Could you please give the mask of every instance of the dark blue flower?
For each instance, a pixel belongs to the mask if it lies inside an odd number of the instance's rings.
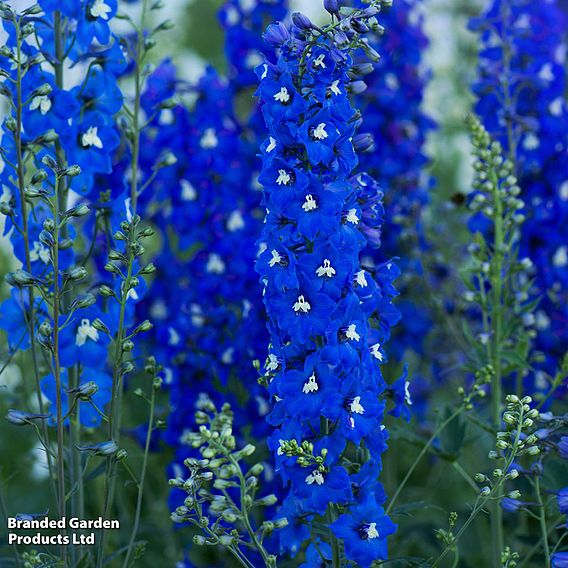
[[[382,508],[378,506],[373,494],[370,494],[363,502],[351,508],[349,513],[343,515],[330,526],[336,537],[343,539],[345,544],[345,552],[347,559],[354,561],[362,568],[369,568],[374,561],[383,560],[388,557],[387,548],[387,537],[396,531],[396,526],[384,512]]]

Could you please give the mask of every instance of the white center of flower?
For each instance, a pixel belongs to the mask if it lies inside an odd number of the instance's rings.
[[[359,270],[355,275],[355,280],[357,285],[361,287],[366,287],[368,284],[364,270]]]
[[[340,90],[339,85],[339,80],[334,80],[336,81],[333,81],[330,87],[331,92],[335,95],[340,95],[342,91]]]
[[[233,211],[230,215],[227,221],[227,228],[231,233],[238,230],[244,228],[245,224],[244,220],[240,211]]]
[[[307,212],[317,209],[317,204],[315,200],[311,194],[307,194],[305,201],[302,206],[302,209]]]
[[[533,133],[528,133],[530,134],[527,134],[523,142],[523,147],[527,150],[535,150],[539,148],[540,146],[540,141],[538,137]]]
[[[380,348],[381,346],[379,342],[375,344],[370,347],[371,355],[381,362],[382,362],[384,358],[381,352],[380,353]]]
[[[98,134],[98,127],[90,127],[86,132],[82,134],[81,142],[84,147],[91,147],[93,146],[97,148],[102,149],[103,148],[103,144]]]
[[[325,60],[325,54],[322,53],[315,59],[313,64],[315,68],[316,67],[319,67],[323,69],[327,68],[326,67]]]
[[[304,296],[300,295],[295,303],[294,302],[293,308],[296,313],[302,312],[303,313],[308,313],[311,309],[311,305],[306,301]]]
[[[232,347],[228,347],[222,354],[221,358],[221,362],[226,365],[231,365],[233,362],[234,348]]]
[[[321,123],[317,125],[317,126],[313,131],[312,135],[314,139],[321,140],[328,138],[328,134],[325,129],[326,127],[326,123]]]
[[[312,373],[307,382],[303,385],[302,392],[305,394],[316,392],[317,392],[319,388],[316,380],[315,373]]]
[[[180,180],[181,192],[181,199],[184,201],[194,201],[197,197],[197,192],[191,183],[185,179]]]
[[[406,404],[410,406],[411,405],[413,404],[412,401],[409,388],[410,384],[409,381],[406,381],[405,384],[405,400]]]
[[[92,326],[89,319],[85,318],[81,320],[81,324],[77,329],[75,342],[76,346],[81,347],[86,343],[87,339],[91,339],[92,341],[97,342],[99,338],[99,333],[97,329]]]
[[[353,224],[357,224],[359,222],[359,218],[357,215],[357,210],[354,208],[349,210],[347,215],[346,218],[347,221]]]
[[[309,485],[311,485],[315,483],[318,485],[323,485],[325,480],[324,477],[321,472],[317,470],[313,470],[311,474],[310,474],[305,478],[305,482]]]
[[[94,1],[90,8],[90,13],[93,18],[101,18],[106,21],[109,19],[109,15],[111,11],[111,7],[106,4],[104,0],[94,0]]]
[[[172,327],[168,327],[168,333],[169,337],[168,341],[168,345],[173,346],[177,346],[180,342],[181,338],[179,334],[176,329]]]
[[[568,246],[562,246],[557,249],[553,257],[553,262],[554,266],[559,267],[564,267],[568,265]]]
[[[283,169],[279,169],[278,172],[278,177],[276,181],[277,185],[287,185],[289,184],[291,180],[291,176],[287,171]]]
[[[269,143],[266,149],[267,154],[268,153],[270,153],[276,148],[277,144],[277,140],[272,137],[269,137]]]
[[[265,63],[263,66],[263,72],[261,76],[261,79],[265,79],[267,77],[268,73],[268,67]]]
[[[351,402],[349,406],[350,411],[351,413],[360,414],[364,414],[364,408],[361,404],[361,398],[360,396],[356,396]]]
[[[12,192],[8,186],[4,185],[2,187],[2,193],[0,197],[0,202],[2,202],[9,203],[11,200],[13,196]],[[0,172],[1,174],[4,168],[4,162],[3,162],[0,157]]]
[[[44,264],[48,264],[50,260],[50,252],[48,248],[38,241],[34,241],[32,250],[30,250],[30,258],[31,262],[35,262],[41,260]]]
[[[273,354],[272,353],[268,355],[267,363],[266,361],[265,367],[267,371],[273,371],[277,370],[279,366],[279,362],[277,357]]]
[[[285,104],[289,102],[291,98],[287,88],[283,86],[282,86],[279,92],[275,94],[274,94],[273,98],[277,101],[281,103]]]
[[[360,340],[360,336],[357,331],[356,329],[356,325],[355,324],[351,324],[346,331],[345,334],[348,339],[353,340],[358,342]]]
[[[376,527],[376,523],[371,523],[364,529],[365,531],[368,539],[374,539],[379,537],[379,533]]]
[[[201,148],[206,149],[215,149],[218,145],[218,139],[215,130],[212,128],[207,128],[204,133],[200,140],[200,144]]]
[[[139,296],[135,288],[130,288],[127,293],[126,296],[126,300],[132,299],[135,301],[139,299]],[[124,294],[125,284],[124,280],[120,285],[121,293],[122,294]]]
[[[539,78],[545,81],[551,81],[554,79],[554,75],[552,71],[552,67],[550,63],[545,63],[541,68],[538,74]]]
[[[223,274],[226,268],[225,264],[221,257],[216,253],[211,253],[209,256],[206,267],[207,272],[217,274]]]
[[[259,65],[262,61],[263,60],[261,56],[258,51],[254,50],[255,51],[250,51],[247,55],[245,59],[245,64],[246,68],[251,69],[253,69]]]
[[[560,187],[559,192],[561,200],[566,201],[568,201],[568,180],[563,182],[563,183]]]
[[[204,325],[205,321],[203,314],[202,308],[197,304],[194,303],[190,305],[191,319],[192,324],[196,327],[201,327]]]
[[[51,108],[52,104],[51,99],[46,95],[41,95],[39,96],[35,96],[32,100],[30,104],[30,110],[33,111],[39,109],[42,115],[46,115]]]
[[[281,262],[282,258],[280,254],[275,250],[272,250],[271,253],[272,257],[268,263],[270,267],[273,267]]]
[[[551,115],[556,116],[561,116],[564,106],[564,101],[562,97],[558,97],[550,103],[549,107],[549,111]]]
[[[323,265],[318,268],[317,267],[316,273],[318,277],[322,277],[325,276],[330,278],[334,276],[336,274],[336,270],[331,266],[330,261],[331,260],[325,259],[324,258]]]

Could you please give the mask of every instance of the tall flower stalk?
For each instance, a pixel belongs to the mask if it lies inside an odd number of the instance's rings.
[[[378,480],[387,433],[382,422],[387,388],[379,367],[384,358],[383,344],[389,333],[388,307],[394,292],[391,281],[399,274],[392,261],[372,267],[361,261],[360,254],[370,241],[377,243],[382,222],[381,190],[368,174],[352,175],[357,163],[356,151],[367,138],[355,135],[361,121],[348,96],[364,89],[362,80],[351,80],[352,52],[360,48],[374,61],[379,57],[363,36],[368,29],[377,27],[381,2],[372,2],[366,9],[340,10],[337,2],[324,3],[333,21],[319,28],[300,12],[292,15],[292,29],[281,23],[270,25],[264,39],[281,50],[277,63],[267,62],[256,69],[261,82],[258,92],[269,135],[261,148],[263,163],[259,180],[264,187],[263,202],[267,210],[257,266],[262,281],[271,339],[264,380],[274,403],[268,420],[276,429],[268,444],[275,454],[277,470],[288,492],[281,511],[288,517],[290,529],[281,531],[281,550],[295,552],[321,522],[326,528],[320,533],[324,548],[313,545],[324,560],[329,546],[329,558],[335,568],[353,560],[362,567],[387,557],[386,539],[396,528],[381,508],[386,496]]]

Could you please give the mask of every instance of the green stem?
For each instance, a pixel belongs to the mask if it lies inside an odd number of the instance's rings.
[[[25,255],[25,263],[27,272],[32,274],[32,267],[30,251],[28,220],[28,209],[24,190],[25,182],[23,146],[21,134],[23,129],[23,115],[22,76],[21,53],[20,23],[18,18],[15,22],[17,40],[16,44],[17,54],[16,109],[16,122],[15,141],[17,161],[17,168],[18,188],[22,218],[22,224]],[[29,287],[29,303],[26,320],[29,333],[37,402],[40,414],[44,414],[45,410],[41,391],[39,365],[35,332],[35,295],[34,287]],[[48,451],[46,455],[53,498],[57,501],[57,490],[55,484],[53,462]],[[44,421],[42,426],[44,440],[49,440],[47,425]]]
[[[548,531],[546,517],[546,509],[542,497],[540,485],[540,479],[537,474],[535,477],[535,491],[539,508],[539,522],[546,561],[546,568],[549,568],[551,564],[551,556],[548,538]]]
[[[66,518],[64,444],[64,426],[62,412],[62,397],[61,366],[59,356],[60,327],[59,325],[61,300],[59,282],[59,242],[60,238],[59,229],[59,208],[58,201],[61,176],[57,173],[55,186],[54,215],[55,223],[53,253],[54,292],[53,307],[53,371],[56,387],[57,444],[58,497],[60,518]],[[61,545],[61,553],[64,565],[66,565],[67,551],[66,545]],[[61,534],[65,534],[64,528]]]
[[[71,512],[73,516],[78,516],[81,509],[80,500],[83,493],[83,482],[81,467],[81,457],[77,448],[80,438],[80,425],[77,414],[78,409],[74,408],[70,420],[69,436],[70,470],[70,481],[72,485],[79,484],[79,491],[73,494],[71,502]],[[65,39],[63,29],[61,12],[55,11],[54,18],[55,57],[54,67],[55,82],[58,89],[64,89],[64,61],[66,56],[64,51]],[[58,179],[58,190],[56,196],[58,214],[55,215],[55,223],[59,228],[59,213],[67,210],[69,188],[67,179],[64,175]],[[63,168],[67,166],[66,154],[58,137],[55,142],[56,159],[59,167]],[[68,369],[68,389],[75,389],[78,385],[78,376],[74,367]],[[62,299],[61,306],[64,314],[69,311],[69,294],[65,294]],[[67,224],[63,223],[61,227],[61,237],[65,240],[68,236]],[[77,553],[75,547],[71,547],[72,564],[75,565],[77,561]],[[60,302],[56,298],[56,303]]]
[[[117,334],[115,341],[114,368],[110,407],[108,415],[108,427],[109,439],[114,440],[117,444],[120,437],[121,403],[122,380],[123,344],[125,332],[125,313],[132,274],[134,260],[132,254],[131,239],[135,238],[132,231],[130,231],[127,246],[129,256],[127,276],[123,283],[121,294],[119,322]],[[103,519],[109,519],[114,498],[117,472],[117,465],[115,460],[109,458],[106,469],[105,482],[105,496],[103,510]],[[106,535],[105,531],[101,529],[98,540],[97,567],[102,567],[103,563]]]
[[[494,370],[491,393],[492,423],[496,431],[500,430],[501,422],[502,380],[502,367],[501,352],[503,328],[503,249],[504,243],[503,206],[497,174],[492,166],[491,174],[493,190],[494,212],[494,225],[493,260],[491,268],[491,286],[492,302],[490,350],[491,356],[491,363]],[[499,565],[504,546],[503,521],[503,511],[499,504],[496,500],[491,507],[491,519],[493,562],[495,566]]]
[[[145,479],[152,433],[154,426],[155,396],[155,390],[153,387],[150,405],[150,410],[148,430],[146,437],[143,461],[139,484],[134,524],[126,556],[123,564],[123,568],[128,568],[139,526],[143,497]]]
[[[436,439],[449,424],[462,413],[465,407],[462,403],[446,420],[444,420],[432,435],[420,452],[416,458],[392,497],[386,509],[386,514],[390,513],[400,494],[406,485],[418,465]]]

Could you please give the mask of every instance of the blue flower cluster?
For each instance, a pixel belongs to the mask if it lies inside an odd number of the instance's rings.
[[[311,533],[309,527],[314,517],[328,515],[333,534],[344,543],[346,557],[363,567],[387,556],[386,537],[396,529],[381,507],[386,498],[378,477],[388,434],[383,425],[387,387],[381,374],[385,342],[399,316],[391,301],[396,293],[392,283],[399,272],[393,261],[370,266],[361,261],[361,252],[371,244],[378,247],[383,219],[382,193],[375,180],[366,173],[352,174],[358,163],[355,147],[360,120],[348,96],[359,88],[351,78],[351,46],[363,45],[369,55],[376,58],[376,52],[366,44],[359,44],[360,32],[375,24],[376,6],[340,15],[335,2],[325,3],[334,18],[342,18],[341,29],[316,27],[303,14],[294,14],[292,29],[280,23],[269,26],[264,39],[281,48],[277,63],[266,62],[256,69],[261,82],[258,91],[269,135],[261,147],[263,163],[259,180],[264,188],[265,221],[257,266],[263,285],[271,342],[265,369],[265,379],[274,404],[268,420],[275,430],[268,443],[275,454],[277,470],[289,492],[281,510],[290,522],[279,538],[282,551],[296,552]],[[395,398],[395,413],[401,413],[405,396]],[[319,566],[322,558],[307,566]]]
[[[476,110],[490,133],[500,141],[515,164],[526,207],[526,219],[521,237],[521,255],[530,257],[535,266],[535,288],[541,299],[534,322],[538,334],[536,346],[545,356],[543,370],[553,375],[561,358],[568,349],[568,178],[568,111],[565,98],[566,84],[566,17],[555,1],[535,3],[528,0],[494,0],[484,14],[471,22],[471,27],[480,34],[482,45],[479,63],[479,79],[473,88],[478,98]],[[547,390],[548,384],[545,373],[537,372],[534,387],[540,391]]]
[[[16,18],[3,19],[3,24],[8,37],[6,57],[0,63],[7,79],[3,85],[6,94],[22,107],[21,117],[13,111],[12,120],[20,119],[22,128],[19,142],[14,132],[3,131],[1,145],[6,166],[0,174],[2,212],[6,215],[5,231],[9,231],[16,258],[21,261],[26,271],[39,281],[48,283],[54,280],[53,244],[46,235],[53,225],[52,214],[43,202],[33,206],[24,199],[20,183],[21,175],[33,175],[32,182],[41,196],[52,196],[54,182],[41,171],[34,174],[44,156],[57,157],[59,168],[78,164],[82,175],[67,177],[67,189],[59,196],[61,209],[70,219],[82,216],[88,210],[70,209],[69,190],[94,200],[96,176],[111,173],[113,156],[120,142],[115,117],[124,100],[116,80],[127,64],[120,46],[109,27],[117,9],[116,0],[63,1],[41,0],[38,6]],[[94,319],[101,318],[110,330],[115,328],[117,313],[103,314],[103,303],[90,298],[82,304],[88,309],[65,313],[60,316],[60,363],[63,367],[80,369],[78,387],[95,382],[98,388],[91,400],[101,409],[110,399],[111,379],[105,369],[109,343],[108,337],[93,326]],[[46,301],[35,298],[31,308],[29,289],[14,288],[11,296],[0,308],[0,327],[8,333],[10,345],[24,349],[30,348],[29,323],[34,320],[36,331],[42,324],[49,325],[50,313]],[[77,235],[73,226],[68,224],[58,255],[58,277],[62,283],[71,281],[70,275],[79,274],[77,266],[85,260],[72,245]],[[89,405],[85,405],[80,420],[89,427],[100,424],[100,415]],[[44,394],[53,404],[56,397],[55,381],[51,372],[41,381]],[[73,71],[74,80],[64,77],[70,66],[80,65],[84,72]],[[24,163],[30,164],[30,170],[13,171]],[[62,387],[68,389],[66,378],[62,375]],[[23,338],[16,337],[25,330],[29,329]],[[42,182],[49,187],[43,194]],[[30,311],[36,315],[31,320]]]

